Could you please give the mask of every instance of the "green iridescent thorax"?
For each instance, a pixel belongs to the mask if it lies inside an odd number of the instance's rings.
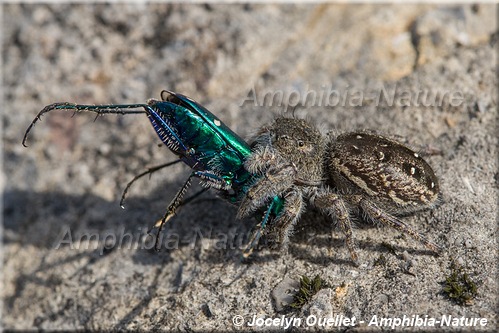
[[[244,182],[250,176],[243,166],[245,158],[251,154],[250,146],[210,112],[200,105],[182,95],[170,95],[162,101],[152,100],[148,103],[152,110],[148,116],[162,141],[187,164],[194,170],[203,171],[212,171],[225,179],[228,184]]]

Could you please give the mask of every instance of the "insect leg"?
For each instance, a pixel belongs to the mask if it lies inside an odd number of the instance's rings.
[[[166,167],[173,165],[177,163],[182,162],[182,160],[179,160],[181,159],[166,163],[153,167],[147,169],[147,170],[136,176],[127,184],[122,194],[122,196],[120,202],[120,206],[125,209],[124,205],[124,202],[129,189],[133,183],[145,175],[154,173],[154,172]]]
[[[396,229],[410,236],[414,239],[420,242],[433,252],[438,253],[442,250],[438,245],[428,240],[421,234],[400,220],[393,216],[385,212],[374,204],[368,200],[362,199],[360,202],[360,207],[369,217],[386,225]]]
[[[181,202],[178,208],[179,209],[184,206],[191,202],[204,193],[210,189],[208,188],[203,188],[194,194],[190,196]]]
[[[159,236],[165,223],[175,215],[177,210],[182,204],[182,199],[185,193],[191,184],[192,180],[196,173],[191,173],[186,181],[176,194],[170,203],[165,214],[162,219],[157,222],[153,227],[158,227],[158,230],[155,242],[155,247],[156,251],[160,251]]]
[[[262,220],[258,225],[258,226],[257,230],[253,233],[252,237],[249,242],[248,246],[246,248],[243,252],[243,256],[244,258],[248,258],[252,253],[254,248],[258,243],[261,236],[262,235],[267,223],[268,223],[271,213],[274,209],[274,207],[276,204],[276,200],[279,197],[275,197],[270,204],[267,209],[264,215]]]
[[[188,204],[200,196],[204,193],[210,189],[208,188],[203,188],[194,194],[190,196],[184,200],[183,199],[177,207],[176,213],[177,212],[181,209],[180,208]],[[159,220],[149,231],[148,229],[148,233],[151,233],[152,229],[158,227],[159,227],[160,224],[162,220]],[[168,218],[168,219],[169,220],[171,217]]]
[[[221,189],[224,190],[228,190],[230,189],[232,184],[231,180],[227,180],[212,172],[206,171],[195,171],[194,174],[195,176],[200,178],[204,184],[205,185],[211,188]]]

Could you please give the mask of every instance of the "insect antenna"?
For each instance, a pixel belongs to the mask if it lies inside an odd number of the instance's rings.
[[[97,116],[107,114],[136,114],[147,113],[146,108],[149,106],[146,104],[130,104],[102,105],[83,105],[65,102],[57,103],[51,104],[45,107],[38,113],[29,126],[26,131],[24,135],[22,143],[24,147],[27,147],[26,141],[29,133],[38,121],[40,121],[42,115],[53,110],[71,110],[75,113],[82,111],[87,111],[97,113]],[[134,109],[138,109],[139,108],[144,108],[144,110],[131,110]]]

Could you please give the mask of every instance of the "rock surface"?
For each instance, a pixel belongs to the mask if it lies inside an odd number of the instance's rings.
[[[272,293],[281,281],[319,274],[332,287],[315,297],[307,308],[366,321],[353,330],[362,331],[373,317],[429,316],[435,319],[445,315],[488,318],[487,326],[479,329],[494,331],[497,326],[497,203],[499,179],[497,160],[497,9],[491,5],[455,6],[419,5],[312,5],[82,4],[11,4],[2,6],[4,107],[3,112],[3,303],[2,326],[8,329],[53,329],[231,331],[236,314],[246,321],[256,317],[300,316],[300,312],[277,312]],[[297,224],[288,255],[262,248],[248,261],[240,261],[240,250],[255,220],[236,221],[236,210],[210,192],[182,210],[168,227],[164,237],[170,249],[155,254],[149,241],[138,241],[161,215],[169,201],[189,174],[186,167],[178,164],[135,183],[123,210],[117,204],[126,183],[145,168],[175,159],[157,139],[145,116],[105,116],[94,121],[93,115],[55,112],[45,115],[30,135],[27,149],[21,146],[22,134],[41,107],[60,100],[87,104],[144,102],[164,89],[176,91],[198,100],[244,138],[275,114],[292,111],[336,133],[363,128],[405,137],[415,145],[427,145],[442,152],[427,158],[439,177],[444,200],[439,208],[403,219],[446,249],[436,258],[421,245],[395,231],[358,221],[356,232],[361,266],[352,265],[340,231],[310,217]],[[442,287],[454,259],[478,285],[478,295],[471,306],[458,305],[442,295]]]

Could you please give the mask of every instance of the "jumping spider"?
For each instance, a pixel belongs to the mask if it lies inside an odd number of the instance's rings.
[[[281,213],[274,219],[272,228],[274,236],[284,249],[288,246],[289,236],[295,224],[304,210],[305,200],[336,221],[344,234],[346,243],[353,261],[357,262],[358,258],[352,228],[351,212],[359,213],[371,220],[377,221],[403,232],[422,243],[432,251],[438,252],[441,248],[394,216],[432,208],[439,202],[439,188],[437,179],[431,167],[415,152],[403,144],[376,134],[365,132],[354,132],[332,137],[322,135],[318,129],[306,120],[281,117],[277,117],[273,123],[258,130],[253,140],[253,152],[244,164],[251,173],[261,176],[249,188],[238,209],[238,217],[245,217],[260,208],[273,197],[278,196],[284,198],[284,206]]]

